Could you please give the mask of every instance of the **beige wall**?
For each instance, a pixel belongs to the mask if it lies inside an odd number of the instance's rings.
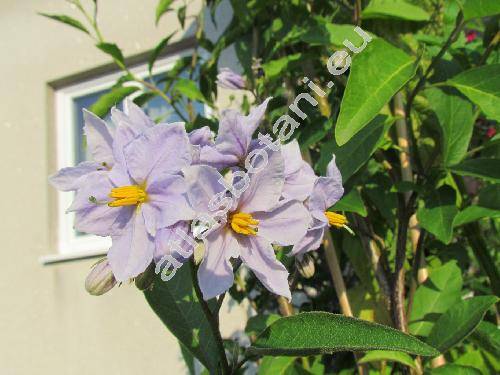
[[[47,148],[49,129],[47,95],[47,82],[110,62],[106,56],[95,48],[85,34],[39,16],[35,12],[76,14],[65,1],[0,0],[0,133],[1,210],[0,245],[2,256],[2,268],[0,272],[0,374],[175,374],[185,372],[176,341],[148,307],[141,293],[131,286],[123,286],[102,297],[92,297],[86,294],[83,283],[92,261],[83,261],[47,267],[41,266],[37,258],[55,251],[49,242],[50,224],[49,189],[46,176],[52,171],[47,160],[54,151]],[[118,43],[127,55],[139,53],[152,47],[165,35],[176,27],[174,15],[164,18],[157,29],[154,25],[154,10],[158,0],[100,0],[100,20],[105,38]],[[233,311],[230,317],[223,317],[224,330],[227,334],[241,325],[240,313]]]

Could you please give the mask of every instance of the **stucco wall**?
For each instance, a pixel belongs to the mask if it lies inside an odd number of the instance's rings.
[[[91,297],[84,290],[83,283],[92,261],[84,261],[47,267],[42,267],[37,258],[55,251],[49,242],[51,224],[47,175],[52,172],[48,160],[53,150],[47,149],[50,125],[47,82],[110,62],[106,56],[95,48],[87,36],[75,30],[39,16],[35,12],[78,14],[65,1],[29,0],[0,0],[0,72],[2,76],[0,94],[0,136],[1,206],[0,245],[2,256],[2,268],[0,272],[0,374],[176,374],[185,372],[176,340],[163,326],[147,305],[141,293],[131,286],[123,286],[102,297]],[[106,39],[118,43],[126,55],[136,54],[152,47],[178,25],[174,14],[164,17],[159,26],[154,27],[154,10],[158,0],[100,0],[99,20]],[[241,326],[241,311],[234,310],[222,317],[223,330],[228,333]]]

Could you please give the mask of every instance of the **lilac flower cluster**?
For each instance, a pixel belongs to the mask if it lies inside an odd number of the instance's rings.
[[[174,273],[194,252],[201,239],[204,246],[203,258],[198,270],[198,280],[205,300],[227,291],[233,283],[232,258],[239,258],[271,292],[291,299],[287,270],[276,257],[274,246],[293,246],[291,254],[301,257],[305,253],[319,248],[325,229],[332,225],[340,228],[346,224],[342,215],[327,211],[343,194],[342,179],[333,157],[326,177],[317,177],[302,157],[296,140],[282,146],[263,137],[252,138],[264,116],[269,99],[250,111],[248,117],[231,110],[223,112],[216,137],[207,127],[187,133],[183,123],[155,123],[138,107],[130,101],[125,101],[124,110],[112,109],[112,124],[108,125],[90,112],[84,111],[86,141],[93,160],[68,168],[64,168],[49,178],[58,190],[75,192],[75,198],[68,210],[75,212],[75,230],[113,238],[106,260],[97,266],[99,275],[108,272],[103,293],[115,284],[140,276],[151,264],[156,264],[157,274],[166,258]]]

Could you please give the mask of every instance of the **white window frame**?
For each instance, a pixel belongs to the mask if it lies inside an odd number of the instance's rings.
[[[56,170],[76,164],[76,153],[74,141],[76,137],[76,128],[73,124],[74,118],[73,105],[76,98],[103,90],[108,89],[115,84],[118,78],[122,76],[122,72],[118,71],[113,73],[105,74],[97,78],[91,79],[55,90],[55,118],[56,140],[55,148],[56,156]],[[111,239],[107,237],[102,237],[86,234],[77,236],[73,227],[74,213],[66,213],[66,209],[70,206],[74,196],[73,192],[58,192],[56,202],[56,240],[57,254],[43,257],[42,262],[46,263],[57,262],[61,260],[105,254],[111,245]],[[179,59],[192,53],[194,49],[186,49],[176,54],[161,58],[156,61],[151,75],[155,75],[169,71]],[[133,74],[142,79],[146,79],[149,75],[147,62],[130,69]],[[205,116],[211,115],[210,107],[204,106]]]

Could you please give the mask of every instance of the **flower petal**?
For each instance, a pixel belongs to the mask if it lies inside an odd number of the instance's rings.
[[[323,212],[336,203],[342,196],[344,192],[342,184],[342,177],[335,163],[335,155],[333,155],[331,160],[327,167],[327,177],[319,177],[314,186],[313,191],[309,200],[308,205],[311,211]],[[322,220],[319,216],[318,219]]]
[[[193,145],[204,146],[208,145],[213,144],[212,137],[213,139],[212,132],[208,126],[204,126],[204,127],[191,131],[188,135],[190,143]]]
[[[117,235],[123,232],[134,212],[135,207],[131,206],[121,207],[110,207],[106,205],[97,205],[97,204],[92,207],[76,211],[75,216],[75,230],[81,232],[93,234],[101,236]]]
[[[286,200],[290,200],[294,199],[299,201],[303,201],[311,195],[315,182],[317,178],[313,170],[307,163],[303,162],[302,167],[296,171],[287,175],[285,172],[285,180],[282,195]]]
[[[325,230],[325,226],[317,227],[318,228],[309,229],[306,234],[298,243],[294,245],[291,251],[290,255],[300,255],[305,253],[309,251],[315,250],[319,248],[322,242]]]
[[[87,142],[87,146],[94,161],[101,163],[105,163],[110,167],[112,167],[114,163],[113,148],[113,138],[115,129],[113,127],[109,126],[101,119],[92,113],[84,109],[83,112],[84,124],[85,124],[83,129]]]
[[[121,235],[112,237],[113,243],[108,253],[108,260],[114,275],[117,280],[123,282],[138,275],[144,271],[152,261],[154,252],[154,238],[147,233],[141,212],[136,212]]]
[[[191,163],[191,151],[189,141],[183,123],[173,123],[171,124],[160,124],[149,129],[125,147],[124,153],[128,170],[133,179],[139,184],[145,182],[147,178],[150,182],[166,174],[175,174]]]
[[[81,177],[79,181],[79,186],[76,192],[75,197],[71,205],[66,211],[69,212],[91,208],[97,205],[97,202],[104,206],[110,201],[109,194],[113,186],[106,171],[94,171]]]
[[[209,145],[201,147],[199,157],[199,163],[208,165],[216,168],[221,169],[228,167],[237,165],[239,162],[239,156],[229,153],[225,154],[216,149],[214,146]]]
[[[90,173],[98,170],[104,168],[100,163],[91,161],[85,161],[74,167],[69,167],[60,169],[59,171],[49,177],[49,181],[57,190],[64,191],[72,191],[76,190],[81,186],[82,182],[80,178]]]
[[[226,291],[232,286],[234,278],[232,266],[230,262],[230,258],[236,256],[239,252],[240,246],[231,231],[223,227],[208,234],[204,241],[205,245],[205,251],[204,258],[198,270],[198,280],[204,299],[207,300],[215,297]]]
[[[156,233],[155,240],[155,247],[154,258],[155,262],[159,262],[165,255],[171,255],[180,262],[184,262],[193,254],[194,248],[191,242],[184,239],[186,237],[193,237],[189,232],[189,224],[187,221],[183,221],[169,227],[159,229]],[[178,253],[181,248],[182,254]],[[181,232],[184,234],[179,234]]]
[[[226,188],[218,181],[224,177],[214,168],[209,166],[199,165],[201,166],[191,166],[183,170],[187,184],[188,184],[187,193],[190,204],[197,213],[207,213],[209,209],[210,200],[215,197],[218,193],[223,192]]]
[[[266,239],[259,236],[242,236],[238,239],[241,246],[240,252],[240,256],[244,263],[254,272],[257,277],[264,285],[267,289],[274,293],[285,297],[290,300],[291,296],[288,280],[288,272],[284,265],[276,259],[273,247]]]
[[[228,110],[223,113],[220,121],[218,135],[215,142],[217,150],[224,154],[235,155],[238,159],[242,160],[246,155],[252,139],[252,136],[260,123],[265,113],[270,97],[261,104],[251,110],[248,116],[244,116],[233,110]]]
[[[283,157],[280,151],[274,152],[267,149],[268,159],[268,165],[263,167],[259,172],[250,175],[250,182],[248,187],[242,195],[239,202],[238,210],[244,212],[251,213],[257,211],[266,211],[271,209],[277,204],[282,193],[284,182],[284,166]]]
[[[271,242],[285,246],[297,244],[306,233],[311,217],[308,211],[302,203],[295,201],[291,201],[283,204],[268,212],[257,212],[253,214],[253,218],[259,221],[258,228],[258,236],[265,238]]]

